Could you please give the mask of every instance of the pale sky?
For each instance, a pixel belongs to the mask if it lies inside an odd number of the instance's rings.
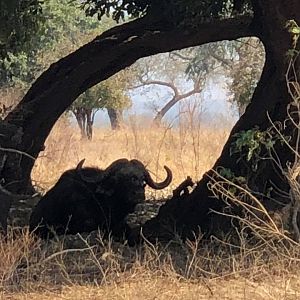
[[[186,99],[181,100],[181,110],[183,105],[191,101],[199,101],[201,104],[204,111],[202,115],[204,121],[202,122],[215,124],[217,118],[228,119],[228,123],[233,123],[238,119],[236,111],[234,109],[228,101],[229,96],[223,76],[220,76],[209,79],[202,93]],[[168,99],[171,99],[170,89],[163,87],[151,86],[147,91],[139,89],[134,92],[130,95],[132,99],[132,107],[124,113],[125,118],[131,115],[143,115],[150,119],[151,119],[155,116],[155,112],[151,108],[151,102],[154,101],[161,107],[166,103]],[[99,111],[96,116],[95,125],[97,127],[105,125],[109,127],[109,120],[106,111]],[[178,116],[180,109],[180,105],[177,103],[166,115],[164,119],[167,122],[172,122]]]

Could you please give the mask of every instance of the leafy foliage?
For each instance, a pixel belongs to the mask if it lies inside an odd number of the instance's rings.
[[[124,20],[126,16],[131,17],[135,17],[133,18],[139,17],[144,14],[147,10],[155,1],[151,0],[125,0],[121,1],[99,0],[86,0],[82,2],[82,7],[86,10],[86,14],[90,16],[97,15],[98,19],[101,20],[103,16],[112,17],[115,21],[119,22],[120,20]]]
[[[262,44],[257,38],[244,38],[234,41],[226,41],[211,43],[189,50],[190,61],[186,70],[187,75],[190,77],[200,76],[205,77],[213,72],[218,74],[225,74],[228,79],[227,83],[231,92],[231,96],[229,100],[233,105],[237,107],[240,115],[244,112],[245,108],[249,103],[262,71],[265,58],[265,52]]]
[[[0,2],[0,37],[1,57],[7,51],[11,49],[24,48],[24,43],[28,46],[27,42],[30,42],[32,35],[32,33],[36,33],[39,27],[40,21],[45,20],[42,14],[42,10],[41,1],[37,0],[12,0],[8,1],[2,0]]]
[[[10,83],[21,77],[27,80],[32,80],[31,72],[28,72],[26,66],[33,63],[33,58],[36,54],[39,46],[39,42],[35,37],[39,35],[38,33],[41,27],[44,23],[46,19],[42,12],[42,5],[40,0],[15,0],[7,1],[1,0],[0,3],[0,87],[4,84]]]
[[[182,0],[175,0],[175,7],[178,14],[183,15],[185,18],[184,23],[192,26],[195,21],[199,20],[203,21],[204,20],[228,15],[232,8],[232,1],[217,0],[213,1],[207,0],[202,1],[186,0],[184,2],[184,6]],[[196,22],[193,26],[197,26]]]
[[[82,137],[85,138],[92,139],[92,134],[95,114],[99,109],[103,109],[119,111],[121,113],[124,109],[129,108],[131,104],[131,100],[127,93],[128,89],[131,87],[136,77],[134,69],[125,69],[106,80],[92,87],[80,95],[77,99],[71,106],[69,109],[75,116],[80,129]],[[113,123],[111,128],[114,128]]]
[[[129,97],[126,93],[126,91],[129,87],[130,82],[128,76],[129,71],[124,70],[107,80],[89,89],[82,94],[78,98],[72,105],[70,108],[71,111],[80,108],[95,109],[97,110],[106,108],[121,109],[125,109],[131,106],[131,101]]]
[[[231,154],[235,153],[240,154],[240,159],[246,158],[246,161],[252,163],[252,170],[256,171],[258,167],[258,162],[265,157],[271,158],[270,154],[276,142],[282,141],[281,137],[277,134],[275,134],[270,130],[262,131],[257,127],[253,127],[255,128],[251,129],[237,133],[233,136],[236,138],[232,145]]]
[[[87,15],[93,16],[96,15],[100,21],[104,16],[111,17],[117,22],[124,20],[127,18],[135,18],[140,17],[146,14],[158,15],[166,17],[173,20],[175,22],[183,25],[188,23],[190,26],[196,21],[202,20],[206,18],[212,18],[227,17],[232,13],[232,9],[236,6],[235,3],[241,3],[237,6],[242,7],[251,1],[231,0],[205,0],[201,1],[189,0],[122,0],[110,1],[112,0],[84,0],[82,6],[85,10]]]
[[[43,3],[38,1],[19,1],[23,5],[16,5],[15,12],[7,20],[9,23],[11,18],[19,19],[19,21],[11,22],[6,32],[0,29],[2,39],[0,41],[0,66],[0,87],[4,87],[17,85],[26,88],[38,75],[53,62],[73,51],[78,47],[96,35],[96,31],[107,29],[107,26],[103,26],[100,30],[100,25],[97,19],[85,16],[76,1],[71,3],[67,0],[48,0]],[[28,2],[28,6],[22,7]],[[9,13],[8,7],[6,12]]]
[[[231,89],[233,96],[231,102],[237,106],[239,111],[240,116],[244,112],[245,108],[249,103],[258,81],[261,75],[265,58],[265,54],[264,49],[262,43],[258,39],[254,38],[248,38],[246,39],[240,39],[234,43],[234,49],[237,56],[237,59],[233,66],[232,70],[230,71],[230,75],[233,80],[231,85]]]
[[[296,21],[294,20],[288,20],[285,26],[288,30],[291,35],[292,39],[292,45],[294,50],[296,49],[297,45],[300,35],[300,28]]]
[[[204,76],[215,71],[221,70],[223,71],[233,63],[234,56],[233,51],[233,42],[221,41],[223,42],[216,42],[203,45],[194,48],[190,50],[190,54],[191,58],[187,67],[186,72],[189,78],[192,78],[196,76]]]
[[[225,179],[234,184],[232,185],[229,184],[227,185],[226,186],[227,191],[233,195],[234,195],[238,196],[239,192],[239,191],[236,185],[246,187],[247,183],[247,179],[243,176],[237,176],[231,169],[222,167],[218,167],[220,168],[217,168],[217,176],[223,177]]]
[[[79,1],[59,0],[48,0],[42,3],[38,2],[31,2],[32,7],[39,7],[38,13],[39,19],[35,19],[31,9],[26,16],[36,25],[28,29],[24,28],[22,33],[30,34],[25,44],[25,39],[18,38],[15,43],[10,43],[10,48],[6,47],[2,52],[3,56],[0,62],[2,66],[0,73],[0,86],[2,90],[11,87],[17,87],[22,90],[25,91],[31,82],[52,63],[74,51],[84,44],[88,42],[97,35],[111,26],[111,22],[107,19],[100,23],[97,18],[86,16],[80,7]],[[120,109],[122,110],[130,106],[130,99],[126,94],[126,90],[130,76],[128,71],[123,71],[112,78],[90,89],[82,94],[74,103],[71,108],[74,112],[83,112],[92,125],[94,116],[97,110],[107,108]],[[11,31],[18,33],[20,31],[16,24],[12,24]],[[15,8],[16,13],[20,10],[18,0]],[[7,6],[6,13],[8,14],[13,8]],[[24,5],[28,2],[24,1]]]

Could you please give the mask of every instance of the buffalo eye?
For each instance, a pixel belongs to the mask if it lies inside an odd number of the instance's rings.
[[[131,176],[131,182],[136,185],[138,185],[138,183],[139,181],[137,176],[136,175],[132,175],[134,176]]]
[[[147,185],[146,184],[143,180],[142,182],[139,177],[135,175],[134,174],[131,178],[132,185],[133,184],[136,186],[142,186],[143,188]]]

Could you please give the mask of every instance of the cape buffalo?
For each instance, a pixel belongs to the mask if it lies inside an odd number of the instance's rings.
[[[130,213],[134,211],[135,205],[145,200],[145,188],[146,184],[155,189],[162,189],[168,186],[172,179],[172,172],[168,167],[164,166],[167,173],[166,179],[160,183],[154,182],[146,168],[140,161],[136,160],[119,159],[103,170],[97,168],[83,167],[84,159],[79,163],[75,169],[68,170],[62,174],[55,186],[44,195],[33,210],[30,219],[30,230],[42,238],[52,237],[56,234],[74,234],[84,232],[88,232],[99,229],[106,235],[110,233],[114,236],[119,237],[125,234],[125,238],[129,239],[130,235],[130,229],[125,220],[126,216]]]

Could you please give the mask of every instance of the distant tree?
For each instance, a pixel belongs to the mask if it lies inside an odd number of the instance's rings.
[[[126,68],[108,79],[102,83],[107,90],[107,97],[103,98],[102,105],[102,109],[106,109],[108,116],[110,120],[112,130],[119,129],[123,122],[123,112],[131,106],[132,102],[130,97],[129,92],[133,87],[136,83],[137,78],[139,70],[135,67],[129,67],[131,68]]]
[[[134,79],[134,72],[130,69],[125,69],[107,80],[89,89],[79,96],[77,100],[73,103],[69,109],[75,116],[80,129],[82,138],[92,139],[94,119],[97,112],[101,109],[106,109],[111,123],[111,128],[114,130],[120,128],[123,119],[122,115],[124,110],[130,107],[131,103],[131,100],[127,93]]]
[[[264,63],[265,54],[263,46],[261,42],[256,38],[252,37],[250,38],[243,38],[233,41],[223,41],[194,48],[189,50],[189,55],[184,57],[189,61],[186,71],[189,76],[201,76],[204,78],[210,74],[218,75],[223,74],[227,78],[226,83],[232,95],[227,99],[238,109],[239,117],[243,114],[247,106],[250,102],[253,93],[262,71]],[[180,52],[176,52],[178,56]]]
[[[169,110],[180,101],[196,94],[201,93],[206,83],[208,78],[223,74],[227,68],[232,67],[233,63],[233,42],[222,41],[183,50],[171,52],[169,55],[164,54],[158,55],[156,59],[152,58],[143,59],[139,64],[145,74],[139,76],[139,86],[147,86],[154,85],[169,88],[172,94],[161,108],[156,105],[153,105],[156,111],[154,122],[158,125]]]
[[[175,106],[178,102],[198,93],[200,93],[205,83],[206,78],[199,76],[193,76],[187,77],[185,71],[187,67],[188,63],[184,56],[187,51],[183,50],[175,54],[169,55],[163,54],[153,57],[144,59],[139,62],[136,67],[139,70],[137,76],[137,84],[134,88],[141,88],[146,89],[147,87],[154,86],[167,88],[170,92],[164,105],[157,106],[156,100],[152,101],[152,106],[156,113],[154,120],[155,125],[159,125],[164,117],[171,108]],[[149,91],[145,90],[144,93]]]
[[[83,138],[92,139],[93,131],[94,118],[96,113],[101,107],[100,103],[102,98],[103,91],[100,86],[96,86],[86,91],[74,102],[70,108],[70,110],[74,115],[76,119],[78,125],[80,129],[82,139]]]

